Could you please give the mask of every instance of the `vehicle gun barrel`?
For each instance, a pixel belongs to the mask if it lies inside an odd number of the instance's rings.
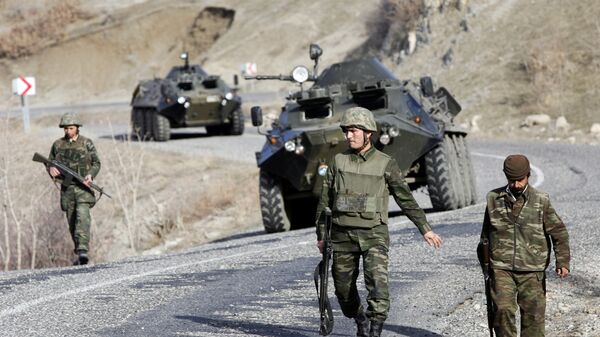
[[[280,74],[281,75],[265,75],[247,76],[249,75],[244,76],[244,79],[249,80],[274,80],[289,81],[293,81],[292,77],[293,76]]]

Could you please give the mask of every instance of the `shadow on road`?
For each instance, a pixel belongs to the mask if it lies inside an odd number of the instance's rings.
[[[200,324],[220,329],[229,329],[239,331],[248,334],[263,336],[284,336],[288,337],[301,336],[314,336],[318,334],[318,329],[315,325],[314,329],[301,328],[271,324],[244,321],[228,320],[196,316],[174,316],[178,319],[187,320]],[[428,330],[412,327],[386,324],[384,327],[384,332],[386,331],[403,336],[420,337],[443,337],[439,334]],[[330,336],[347,336],[347,333],[340,334],[334,332]]]
[[[234,330],[248,334],[262,336],[280,336],[293,337],[312,336],[316,335],[317,330],[313,329],[299,328],[295,327],[244,321],[218,319],[198,316],[175,316],[176,319],[186,320],[215,328],[229,330]],[[331,334],[334,336],[343,336],[345,335]]]
[[[393,332],[402,336],[419,337],[442,337],[442,335],[431,331],[413,327],[396,325],[385,324],[383,330]]]

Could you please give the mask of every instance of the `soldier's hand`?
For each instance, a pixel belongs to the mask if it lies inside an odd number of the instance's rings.
[[[425,232],[424,237],[425,241],[431,246],[433,246],[436,248],[440,248],[442,244],[442,240],[441,237],[432,231],[430,231],[426,233]]]
[[[84,182],[83,182],[86,186],[90,187],[91,183],[92,183],[92,179],[91,175],[86,175],[84,178]]]
[[[48,170],[49,174],[54,178],[58,177],[60,174],[60,172],[56,167],[50,166]]]
[[[563,267],[556,269],[556,272],[560,278],[564,278],[568,276],[569,272],[569,270],[567,268]]]
[[[324,242],[323,240],[319,240],[318,242],[317,240],[317,246],[321,254],[323,253],[324,247]]]

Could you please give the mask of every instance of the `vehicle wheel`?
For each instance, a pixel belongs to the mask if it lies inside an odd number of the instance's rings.
[[[456,158],[452,158],[454,152],[454,148],[452,140],[449,135],[445,135],[443,141],[425,155],[426,177],[429,193],[432,205],[435,210],[450,210],[459,208],[460,197],[457,192],[459,188],[456,175],[457,170],[454,166],[456,165]]]
[[[153,139],[156,141],[166,141],[170,139],[170,122],[166,117],[161,115],[154,111],[153,118],[154,116]]]
[[[149,131],[152,130],[147,128],[149,124],[146,120],[148,115],[151,111],[141,108],[133,108],[132,111],[131,121],[132,125],[132,136],[135,136],[138,140],[143,141],[150,139]]]
[[[473,166],[467,144],[466,137],[463,135],[457,135],[456,140],[458,145],[457,150],[459,157],[459,161],[461,166],[461,170],[463,175],[463,180],[465,188],[466,205],[474,205],[477,201],[477,196],[476,181]]]
[[[266,232],[270,233],[286,231],[290,229],[290,224],[284,210],[284,202],[280,182],[268,172],[261,170],[259,180],[259,193],[260,205],[263,223]]]
[[[234,111],[233,111],[230,123],[228,126],[227,134],[232,135],[239,135],[243,134],[244,128],[244,117],[242,112],[239,108]]]
[[[310,227],[315,227],[315,218],[318,201],[318,199],[308,197],[310,198],[301,198],[285,201],[285,209],[287,217],[290,223],[290,228],[291,230]]]
[[[463,178],[463,167],[460,156],[459,151],[459,142],[456,134],[446,134],[444,138],[446,143],[448,141],[448,148],[450,151],[449,160],[450,158],[450,167],[452,174],[452,178],[456,192],[458,203],[456,208],[464,208],[467,204],[467,194],[468,196],[467,188],[467,184]]]
[[[143,129],[141,130],[145,131],[139,136],[141,136],[143,141],[147,141],[152,140],[155,121],[154,117],[156,113],[156,109],[148,108],[150,109],[145,109],[143,112]]]
[[[137,108],[133,108],[131,112],[131,128],[132,136],[136,136],[137,140],[141,139],[141,135],[144,133],[143,116],[143,110]]]

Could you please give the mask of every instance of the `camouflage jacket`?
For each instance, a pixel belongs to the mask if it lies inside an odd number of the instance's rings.
[[[49,158],[51,160],[57,160],[84,177],[89,174],[94,179],[100,170],[101,164],[95,146],[91,140],[79,134],[76,141],[71,141],[65,137],[57,139],[53,144],[50,151]]]
[[[542,271],[547,268],[550,258],[550,245],[554,250],[557,268],[564,267],[570,270],[570,259],[569,236],[565,225],[557,214],[550,202],[548,194],[537,190],[529,184],[523,193],[515,199],[505,186],[491,191],[487,195],[487,205],[480,239],[488,238],[490,245],[490,260],[492,268],[514,271]]]
[[[388,223],[388,202],[390,193],[406,215],[418,228],[422,234],[431,230],[424,213],[415,200],[396,161],[392,158],[374,148],[372,148],[363,154],[358,154],[351,150],[336,155],[328,170],[323,182],[321,195],[316,215],[318,241],[323,238],[325,227],[324,211],[325,207],[331,207],[333,214],[333,223],[339,227],[370,229]]]

